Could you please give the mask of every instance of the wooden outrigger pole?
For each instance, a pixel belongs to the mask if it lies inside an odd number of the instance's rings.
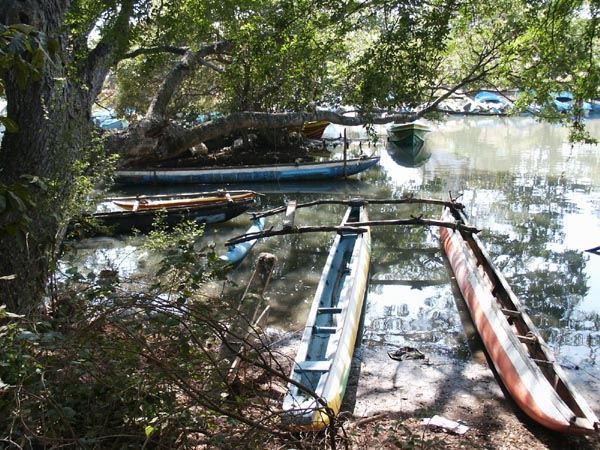
[[[281,235],[310,233],[315,232],[354,232],[365,233],[370,226],[381,225],[446,227],[466,231],[472,233],[477,233],[481,231],[474,227],[454,222],[447,222],[435,219],[426,219],[421,216],[417,217],[412,216],[408,219],[370,220],[365,222],[348,222],[344,225],[330,226],[308,226],[298,227],[294,226],[294,218],[296,210],[303,208],[326,204],[337,204],[349,206],[359,204],[423,204],[443,206],[454,209],[462,208],[462,204],[451,201],[442,201],[438,200],[409,198],[399,199],[369,199],[356,198],[347,200],[327,199],[301,203],[290,201],[287,206],[274,208],[263,212],[253,213],[253,218],[259,218],[286,213],[281,230],[270,228],[261,232],[249,233],[235,237],[227,241],[225,245],[233,245],[255,239]]]

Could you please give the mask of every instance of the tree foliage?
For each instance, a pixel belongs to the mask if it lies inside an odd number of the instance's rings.
[[[104,158],[90,149],[92,138],[90,112],[109,80],[116,89],[121,111],[135,110],[138,121],[127,131],[108,137],[105,150],[123,155],[122,162],[159,162],[182,154],[201,142],[251,129],[281,129],[300,126],[308,120],[327,120],[349,126],[413,118],[436,111],[440,103],[454,93],[487,87],[524,92],[521,101],[548,105],[554,92],[570,90],[578,101],[595,97],[598,83],[597,38],[598,5],[580,0],[537,1],[505,0],[489,4],[473,1],[436,0],[411,2],[382,0],[325,2],[280,0],[152,2],[145,0],[99,1],[79,0],[54,7],[46,0],[30,10],[18,2],[7,2],[0,21],[0,88],[8,100],[8,116],[2,119],[9,129],[2,142],[0,179],[7,187],[25,175],[38,177],[50,188],[34,202],[49,207],[32,220],[30,253],[7,263],[0,275],[18,274],[33,261],[43,261],[54,256],[74,204],[80,201],[91,184],[88,180],[76,188],[82,177],[94,174]],[[573,138],[587,138],[577,106],[570,115],[549,117],[573,123]],[[354,118],[330,110],[340,104],[351,104],[360,114]],[[215,112],[220,113],[219,119],[201,123],[195,119]],[[15,297],[27,298],[13,289]]]
[[[452,93],[488,88],[525,91],[522,101],[548,104],[552,93],[569,89],[579,101],[596,97],[599,78],[597,52],[599,5],[581,0],[504,0],[493,2],[444,0],[412,1],[380,0],[321,2],[310,0],[164,0],[91,0],[19,2],[4,0],[0,2],[0,95],[8,99],[8,116],[0,119],[7,129],[0,148],[0,293],[7,308],[0,308],[0,406],[3,443],[30,448],[71,446],[109,448],[160,446],[170,448],[198,445],[261,448],[273,435],[288,445],[301,445],[296,436],[279,427],[278,407],[272,399],[287,381],[285,368],[274,365],[269,353],[256,350],[246,357],[257,378],[237,388],[225,382],[216,347],[223,341],[227,323],[236,309],[203,294],[205,282],[223,275],[206,268],[207,251],[196,248],[188,238],[171,242],[171,253],[149,285],[121,279],[115,272],[72,273],[66,278],[52,277],[67,222],[115,161],[105,155],[120,152],[125,160],[134,158],[160,160],[179,155],[199,143],[241,130],[286,128],[321,119],[351,126],[412,118],[432,112]],[[134,109],[138,119],[129,130],[105,137],[92,127],[91,110],[97,100],[124,111]],[[349,104],[360,113],[356,117],[318,108]],[[576,108],[571,116],[559,117],[573,122],[578,137],[586,137]],[[198,124],[198,114],[222,113],[211,120]],[[335,444],[337,421],[333,421],[330,445]],[[264,379],[277,380],[279,384],[265,386]]]

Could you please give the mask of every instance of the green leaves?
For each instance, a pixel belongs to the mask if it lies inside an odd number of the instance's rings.
[[[38,177],[23,177],[29,182],[25,183],[14,183],[10,185],[0,184],[0,239],[11,237],[16,237],[19,242],[24,245],[30,222],[30,213],[36,206],[32,199],[32,189],[46,189],[45,185]]]
[[[0,116],[0,124],[4,125],[6,129],[7,132],[17,132],[19,129],[18,124],[14,121],[8,118],[9,117]]]
[[[18,24],[8,25],[0,24],[0,71],[12,70],[19,86],[22,90],[30,81],[39,81],[43,72],[45,63],[50,61],[58,53],[60,46],[57,40],[50,38],[32,26],[24,24]],[[13,133],[20,131],[16,122],[5,116],[0,116],[0,123],[6,127],[6,132]],[[4,85],[0,77],[0,97],[4,92]]]

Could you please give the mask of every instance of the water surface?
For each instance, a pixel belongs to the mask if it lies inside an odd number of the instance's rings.
[[[363,128],[346,128],[348,138],[362,138],[361,144],[353,143],[350,151],[381,154],[381,164],[351,180],[319,183],[228,186],[232,189],[251,188],[263,193],[258,209],[280,206],[293,199],[301,202],[325,198],[400,198],[407,195],[445,200],[456,196],[463,203],[472,223],[482,230],[480,237],[496,264],[500,268],[563,365],[596,373],[600,334],[600,256],[584,251],[600,245],[600,146],[568,144],[568,132],[559,126],[539,123],[532,118],[491,118],[463,117],[432,124],[433,131],[427,136],[426,145],[432,156],[417,168],[403,167],[392,159],[385,146],[385,128],[379,127],[379,144],[369,143]],[[438,230],[421,227],[381,227],[373,229],[372,281],[367,297],[364,336],[364,343],[392,349],[406,345],[464,360],[472,355],[461,304],[456,299],[440,246]],[[266,251],[277,255],[278,265],[268,292],[272,307],[270,325],[290,332],[302,329],[333,237],[329,232],[268,238],[258,243],[252,254],[232,276],[240,283],[240,292],[234,291],[229,295],[239,295],[259,253]],[[296,211],[296,225],[338,225],[345,209],[340,205],[323,205]],[[408,218],[412,215],[438,218],[442,211],[438,207],[369,205],[370,218]],[[207,227],[205,239],[222,248],[226,239],[243,233],[250,224],[249,218],[239,217],[225,224]],[[80,263],[92,264],[96,258],[92,249],[103,241],[84,244],[90,253],[79,250]],[[600,120],[589,119],[592,135],[600,138]],[[213,190],[224,186],[185,186],[186,190]],[[111,241],[111,257],[120,258],[118,241]],[[343,128],[329,126],[326,136],[339,136]],[[268,218],[267,226],[278,227],[280,218]],[[127,270],[136,270],[136,264],[120,259]],[[132,252],[131,246],[122,251]]]

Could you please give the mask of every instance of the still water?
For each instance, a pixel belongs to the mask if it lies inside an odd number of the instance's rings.
[[[382,163],[352,180],[294,185],[243,185],[229,188],[250,188],[263,193],[258,210],[284,205],[289,199],[301,202],[324,198],[399,198],[406,195],[444,200],[460,196],[473,225],[481,229],[480,238],[564,366],[596,373],[600,335],[600,256],[584,251],[600,245],[600,146],[568,144],[568,132],[557,125],[541,124],[530,118],[500,118],[457,117],[435,124],[425,143],[432,156],[419,167],[403,167],[393,160],[385,147],[385,128],[379,128],[379,144],[368,143],[363,128],[345,130],[350,139],[361,139],[361,144],[353,143],[350,150],[380,154]],[[460,304],[456,299],[440,246],[438,229],[421,227],[380,226],[373,229],[372,280],[368,294],[364,328],[364,343],[392,348],[407,345],[459,359],[469,358],[469,340],[463,326]],[[277,256],[278,264],[267,293],[272,305],[270,325],[290,333],[302,329],[333,238],[333,234],[315,233],[267,238],[257,244],[252,253],[232,275],[240,284],[240,294],[260,252],[271,252]],[[122,271],[135,271],[140,267],[128,257],[135,251],[135,245],[124,248],[117,240],[106,239],[82,243],[78,252],[79,264],[98,263],[98,258],[118,260]],[[370,219],[408,218],[412,215],[438,218],[442,211],[436,207],[380,205],[369,205]],[[340,223],[344,207],[340,205],[325,205],[296,211],[296,225],[332,225]],[[227,239],[243,233],[250,223],[242,216],[224,224],[208,227],[204,240],[213,241],[219,249]],[[589,119],[592,136],[600,138],[600,120]],[[334,137],[344,132],[342,128],[329,126],[326,136]],[[186,186],[186,190],[213,190],[216,186]],[[266,226],[279,226],[278,218],[269,218]]]

